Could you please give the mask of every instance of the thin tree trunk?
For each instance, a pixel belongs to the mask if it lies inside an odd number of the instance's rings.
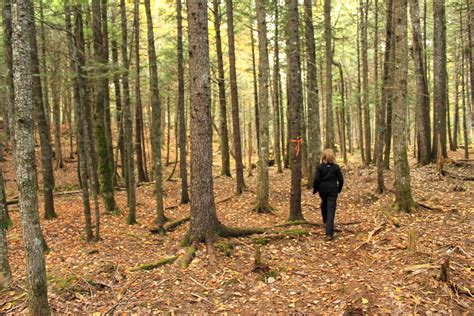
[[[379,146],[380,140],[378,131],[381,127],[380,122],[380,118],[378,114],[380,106],[379,91],[379,7],[378,0],[374,0],[374,18],[375,22],[374,29],[374,87],[374,94],[375,116],[375,124],[374,139],[375,137],[373,156],[373,161],[376,165],[377,161],[377,147]]]
[[[316,169],[319,164],[319,158],[321,150],[321,139],[319,103],[319,92],[317,82],[316,51],[312,9],[312,0],[305,0],[304,5],[305,39],[307,47],[306,49],[307,71],[307,94],[308,116],[308,172],[309,176],[308,181],[308,187],[312,189],[314,177]]]
[[[72,85],[74,97],[74,108],[76,119],[76,128],[79,170],[79,180],[82,191],[83,213],[84,211],[86,240],[90,242],[93,238],[90,204],[89,187],[89,176],[88,172],[89,168],[88,164],[89,164],[84,141],[85,137],[84,118],[81,91],[83,88],[81,81],[82,76],[80,69],[79,59],[77,51],[77,47],[74,42],[75,40],[72,34],[71,12],[70,1],[68,0],[64,4],[65,11],[66,29],[68,32],[68,40],[69,64],[70,70],[77,75],[73,77]],[[79,15],[77,7],[75,10],[76,22],[78,24]]]
[[[236,193],[241,194],[244,190],[245,187],[243,171],[242,144],[240,126],[240,116],[238,96],[237,76],[235,54],[234,31],[233,8],[233,0],[226,0],[227,12],[227,23],[228,37],[229,53],[230,75],[231,98],[232,106],[232,119],[233,129],[234,151],[236,167]]]
[[[158,84],[158,74],[154,35],[152,18],[150,6],[150,0],[145,0],[145,7],[147,19],[148,51],[151,99],[152,113],[152,125],[153,133],[152,137],[153,141],[154,165],[155,195],[156,205],[156,224],[159,230],[162,230],[165,219],[163,201],[162,167],[161,158],[161,108]],[[176,147],[176,153],[178,150]]]
[[[220,29],[220,0],[213,0],[213,8],[214,20],[215,36],[218,65],[218,76],[219,106],[219,121],[220,135],[221,167],[221,175],[231,177],[228,133],[227,120],[227,111],[225,86],[224,69],[222,47]]]
[[[93,16],[93,31],[94,53],[94,58],[97,64],[95,73],[98,78],[95,90],[95,109],[94,116],[95,120],[94,129],[94,138],[98,159],[98,172],[100,180],[100,191],[104,205],[106,213],[112,213],[116,211],[116,207],[114,193],[114,175],[110,161],[109,147],[107,137],[107,132],[105,112],[106,100],[106,91],[108,88],[108,81],[106,78],[106,66],[107,60],[104,53],[105,46],[101,21],[101,7],[100,0],[93,0],[92,6]]]
[[[466,87],[468,83],[468,79],[465,73],[466,62],[467,53],[465,47],[463,31],[464,31],[463,26],[463,22],[462,11],[460,11],[460,17],[461,39],[461,80],[462,84],[461,89],[462,106],[463,126],[464,155],[464,159],[469,159],[469,148],[468,129],[467,116],[467,112],[466,107],[467,109],[466,101],[469,97],[466,92]]]
[[[61,93],[62,79],[61,79],[58,67],[59,63],[59,59],[55,66],[52,67],[56,69],[55,70],[51,82],[51,86],[53,106],[54,133],[55,141],[55,153],[56,169],[64,168],[64,164],[62,156],[61,135],[61,121],[60,117],[61,97],[60,99]]]
[[[259,121],[260,123],[259,116],[259,93],[257,85],[258,85],[257,74],[256,66],[255,47],[255,43],[253,27],[253,22],[251,19],[251,35],[252,57],[252,66],[254,93],[254,98],[255,116],[255,120],[257,143],[257,148],[261,147],[260,146],[260,142]]]
[[[454,109],[453,138],[453,142],[451,150],[453,151],[457,150],[458,146],[458,136],[460,128],[459,127],[459,80],[460,56],[460,52],[459,45],[456,45],[456,49],[454,70]]]
[[[30,45],[31,49],[30,51],[33,82],[33,100],[35,107],[35,120],[37,124],[40,136],[41,162],[43,178],[44,200],[45,219],[51,219],[57,217],[54,205],[53,193],[55,185],[52,162],[52,153],[49,126],[45,112],[43,102],[42,88],[40,74],[38,54],[36,38],[36,28],[34,18],[34,7],[32,3],[29,7],[30,29]]]
[[[180,170],[181,184],[181,203],[185,204],[189,202],[187,169],[186,130],[185,105],[184,102],[184,77],[183,54],[183,43],[182,10],[181,0],[176,0],[177,4],[177,44],[178,66],[178,101],[179,123]]]
[[[125,0],[121,0],[120,3],[122,40],[121,46],[122,66],[125,70],[122,77],[122,85],[124,98],[123,101],[123,118],[124,142],[126,173],[127,197],[127,202],[129,209],[129,215],[127,221],[128,223],[133,224],[136,220],[136,184],[133,154],[133,133],[131,107],[130,96],[129,77],[130,65],[129,67],[128,45],[127,22],[127,16]]]
[[[446,133],[446,99],[447,87],[446,50],[446,28],[445,5],[444,0],[433,0],[434,26],[433,52],[434,94],[434,114],[433,118],[434,124],[432,153],[431,157],[432,161],[436,161],[438,154],[438,150],[441,150],[442,156],[447,158]],[[441,137],[441,148],[438,148],[437,138]]]
[[[279,8],[278,0],[274,0],[275,27],[274,48],[274,58],[273,81],[273,90],[274,96],[273,100],[274,114],[274,136],[275,160],[277,167],[277,172],[282,173],[283,171],[281,149],[281,121],[280,108],[281,100],[280,89],[279,85],[280,79],[280,69],[279,46],[279,29],[278,25],[279,21],[279,13],[278,6]]]
[[[120,161],[121,169],[121,174],[122,178],[125,174],[124,172],[125,168],[124,146],[123,125],[123,115],[122,98],[122,94],[120,84],[120,75],[117,71],[113,76],[114,92],[115,96],[116,112],[116,121],[118,136],[117,144],[118,150],[120,154],[120,160],[118,156],[115,165],[118,165],[118,160]],[[118,45],[116,37],[112,36],[111,45],[112,63],[115,67],[119,67],[119,60]],[[113,27],[116,27],[116,10],[114,6],[112,9],[112,23]],[[114,173],[115,173],[117,168],[116,167]]]
[[[41,63],[42,73],[47,75],[42,76],[41,84],[42,82],[43,101],[44,111],[46,118],[46,123],[48,126],[48,130],[51,130],[51,113],[48,84],[48,75],[47,77],[48,71],[47,65],[46,46],[46,35],[43,20],[44,22],[43,1],[39,0],[40,26],[40,37],[41,43],[40,47],[41,55]]]
[[[393,69],[392,57],[394,48],[393,45],[393,0],[386,0],[386,27],[385,46],[384,59],[383,80],[381,104],[377,114],[379,118],[380,127],[377,131],[380,142],[377,148],[377,192],[382,194],[385,190],[384,181],[384,175],[385,163],[383,158],[384,148],[386,137],[385,138],[386,128],[386,110],[388,106],[392,101],[392,95],[393,91],[391,85],[391,76]]]
[[[9,138],[13,154],[13,164],[15,167],[15,160],[14,162],[15,154],[14,152],[15,148],[15,139],[14,116],[15,116],[14,101],[13,68],[12,59],[12,27],[11,4],[11,0],[4,0],[3,5],[3,53],[4,62],[6,67],[5,79],[6,97],[5,99],[6,115],[8,119],[6,123],[9,127],[8,129],[10,133]]]
[[[341,108],[340,115],[337,115],[338,120],[340,125],[339,131],[340,135],[340,147],[343,155],[343,159],[344,163],[347,163],[348,159],[347,158],[347,154],[345,134],[345,124],[344,120],[345,116],[345,110],[346,106],[345,102],[345,84],[343,71],[342,64],[338,62],[334,62],[334,64],[338,69],[339,70],[341,95]]]
[[[417,102],[416,109],[417,119],[418,147],[418,160],[421,165],[429,164],[430,160],[431,147],[430,136],[431,131],[430,122],[430,102],[427,78],[426,77],[425,62],[423,58],[424,53],[423,48],[421,34],[421,30],[419,18],[418,0],[409,0],[411,20],[412,24],[413,41],[413,52],[415,65],[416,77]]]
[[[135,150],[137,162],[137,166],[138,182],[147,182],[147,176],[145,172],[144,165],[142,142],[145,140],[142,138],[143,120],[141,96],[140,75],[140,56],[139,52],[140,34],[140,23],[139,0],[134,0],[134,16],[133,20],[134,30],[134,43],[135,65],[135,112]]]
[[[40,223],[38,207],[36,171],[34,145],[34,103],[33,99],[35,86],[33,82],[32,74],[37,73],[38,68],[31,64],[37,60],[32,58],[32,51],[36,50],[33,44],[37,44],[31,39],[35,35],[34,28],[33,4],[28,0],[15,0],[12,4],[12,24],[13,28],[12,39],[13,73],[15,100],[15,119],[16,141],[15,146],[16,162],[15,171],[19,196],[19,205],[21,216],[22,234],[26,252],[26,267],[28,283],[28,303],[29,313],[33,315],[50,315],[50,310],[48,302],[48,296],[44,249],[41,241],[43,240]]]
[[[361,25],[360,29],[361,33],[362,67],[362,85],[363,109],[364,131],[364,135],[365,155],[364,164],[368,166],[371,162],[371,142],[370,119],[369,103],[368,62],[368,49],[367,28],[368,6],[368,0],[360,0],[360,13]]]
[[[407,84],[408,64],[407,53],[408,55],[407,26],[407,0],[402,0],[398,1],[394,1],[393,13],[395,17],[394,32],[395,37],[394,46],[395,53],[393,79],[394,90],[393,91],[393,123],[394,159],[395,181],[394,185],[395,191],[395,202],[399,210],[405,212],[409,212],[414,205],[411,191],[410,178],[410,173],[407,154],[407,131],[406,127],[407,107]]]
[[[363,118],[362,120],[363,115],[362,98],[361,99],[362,93],[361,66],[360,57],[360,37],[361,21],[357,25],[358,30],[357,31],[357,104],[358,126],[358,130],[359,150],[360,148],[362,162],[365,164],[365,153],[363,127]],[[361,15],[360,19],[364,17]]]
[[[269,84],[269,68],[268,51],[267,36],[266,17],[265,0],[256,0],[258,29],[259,66],[259,78],[258,82],[259,100],[258,109],[259,107],[259,126],[258,130],[260,141],[258,147],[259,158],[258,167],[258,175],[257,202],[254,210],[259,213],[266,213],[272,211],[269,202],[269,187],[268,168],[269,146],[269,112],[268,108]]]
[[[324,0],[324,35],[325,39],[326,59],[326,87],[325,91],[326,95],[325,99],[326,101],[326,142],[325,147],[335,149],[335,139],[334,124],[332,100],[332,63],[333,59],[332,52],[332,36],[331,13],[331,0]]]

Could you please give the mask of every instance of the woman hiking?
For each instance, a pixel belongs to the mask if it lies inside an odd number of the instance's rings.
[[[334,237],[334,223],[336,208],[336,202],[339,194],[342,190],[344,182],[343,175],[340,167],[336,164],[336,160],[334,152],[332,149],[325,149],[321,157],[321,163],[317,169],[314,180],[313,193],[319,192],[321,199],[321,209],[323,221],[326,225],[326,238],[331,241]]]

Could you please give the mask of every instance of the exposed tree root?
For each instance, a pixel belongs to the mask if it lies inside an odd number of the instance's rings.
[[[140,265],[130,269],[131,272],[133,272],[141,270],[152,270],[154,269],[173,262],[179,257],[176,256],[170,256],[172,257],[164,258],[156,262],[149,263],[143,264]]]
[[[438,211],[442,212],[443,210],[442,208],[434,207],[423,203],[417,202],[417,205],[426,209],[431,210]]]
[[[242,228],[234,227],[222,226],[219,231],[218,235],[225,238],[234,237],[243,237],[255,234],[262,234],[266,232],[268,228]]]
[[[187,268],[192,261],[195,258],[195,254],[197,249],[197,244],[192,244],[194,245],[189,246],[186,251],[184,255],[180,258],[179,263],[179,265],[183,268]]]
[[[259,214],[273,214],[273,209],[268,203],[262,204],[257,203],[253,209],[253,211]]]

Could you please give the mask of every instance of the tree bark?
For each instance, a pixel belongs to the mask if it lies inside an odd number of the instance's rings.
[[[360,13],[361,25],[360,29],[361,33],[362,66],[362,93],[364,129],[364,134],[365,156],[364,163],[367,167],[371,162],[371,139],[370,116],[369,91],[368,74],[368,43],[367,34],[368,4],[368,0],[360,0]]]
[[[383,157],[385,141],[386,125],[386,111],[387,107],[392,101],[391,76],[393,69],[392,57],[394,48],[393,47],[393,0],[386,0],[386,26],[385,45],[384,60],[383,79],[381,105],[377,114],[379,119],[380,128],[377,130],[378,138],[380,142],[377,148],[377,192],[382,194],[385,190],[384,181],[384,175],[385,163]]]
[[[84,118],[81,91],[83,87],[81,82],[82,78],[77,50],[77,47],[74,42],[75,40],[72,34],[71,12],[70,1],[66,1],[64,6],[65,10],[66,29],[68,32],[68,48],[70,64],[70,70],[76,75],[73,79],[74,108],[76,119],[76,128],[79,169],[79,181],[81,185],[83,208],[85,223],[86,240],[90,242],[93,238],[90,204],[89,187],[89,164],[85,146],[85,137]],[[79,16],[77,6],[75,9],[76,23],[78,23]]]
[[[138,182],[147,182],[148,178],[145,172],[144,159],[144,154],[142,144],[145,140],[142,138],[143,122],[143,118],[141,96],[140,63],[139,45],[140,41],[140,23],[139,0],[134,0],[134,16],[133,20],[134,32],[134,37],[135,71],[135,141],[135,149],[137,165]]]
[[[33,100],[35,107],[36,121],[40,136],[41,162],[43,178],[44,200],[45,219],[57,218],[54,205],[53,193],[55,185],[52,162],[52,153],[49,126],[45,112],[43,102],[42,88],[40,74],[36,35],[36,28],[34,18],[34,7],[31,2],[29,8],[30,11],[28,16],[30,19],[30,46],[31,66],[33,85]]]
[[[176,0],[177,6],[177,44],[178,66],[178,101],[179,123],[179,138],[180,162],[181,192],[181,203],[185,204],[189,202],[188,185],[187,167],[186,130],[185,105],[184,98],[184,77],[183,54],[183,41],[182,10],[181,0]]]
[[[259,213],[266,213],[272,211],[269,202],[269,187],[268,168],[269,146],[269,111],[268,107],[269,85],[269,68],[268,51],[267,36],[266,17],[265,0],[256,0],[256,5],[258,28],[259,69],[258,79],[259,102],[258,106],[259,110],[259,125],[258,132],[260,136],[259,138],[258,153],[259,158],[258,167],[258,176],[257,201],[254,210]]]
[[[160,97],[158,85],[158,74],[154,35],[152,18],[150,6],[150,0],[145,0],[145,7],[147,19],[148,51],[149,74],[150,80],[151,101],[152,111],[152,124],[153,134],[152,138],[153,142],[154,164],[155,195],[156,205],[156,226],[162,231],[165,220],[163,201],[162,164],[161,159],[161,140],[162,136],[161,127],[161,110]]]
[[[461,92],[462,102],[463,129],[464,153],[464,159],[469,159],[469,145],[468,132],[467,113],[467,109],[466,101],[469,97],[466,92],[466,88],[465,88],[468,84],[468,77],[465,70],[466,66],[466,59],[468,54],[465,45],[463,34],[464,29],[463,24],[462,10],[460,13],[460,20],[461,42],[461,76],[462,88]]]
[[[122,66],[125,70],[122,77],[122,86],[124,98],[123,101],[123,120],[124,138],[126,174],[127,194],[127,202],[129,209],[129,216],[127,220],[129,223],[133,223],[135,219],[136,209],[136,184],[133,154],[133,133],[129,82],[129,68],[128,45],[127,22],[127,16],[125,0],[121,0],[120,3],[122,40],[121,46]]]
[[[273,81],[273,92],[274,96],[273,100],[274,116],[274,134],[275,162],[277,166],[277,172],[282,174],[283,170],[282,161],[282,157],[281,150],[282,152],[281,135],[281,112],[280,106],[281,102],[280,87],[279,85],[280,81],[280,69],[279,46],[279,7],[278,0],[274,0],[275,27],[274,46],[274,58]]]
[[[395,59],[393,77],[393,123],[394,160],[395,178],[394,186],[395,190],[395,202],[399,210],[405,212],[409,212],[414,205],[411,189],[410,180],[410,173],[407,154],[407,131],[406,127],[407,107],[407,91],[408,61],[407,57],[408,53],[407,28],[407,0],[401,0],[399,1],[394,1],[393,13],[395,18],[394,31],[394,41]]]
[[[302,153],[301,154],[302,126],[302,120],[303,100],[300,61],[299,25],[298,12],[298,0],[287,0],[286,4],[288,8],[287,33],[288,39],[288,44],[286,51],[288,66],[288,79],[289,84],[288,91],[288,100],[290,116],[289,125],[291,136],[290,152],[291,158],[291,187],[289,221],[305,220],[302,213],[301,203]]]
[[[59,169],[64,167],[62,152],[61,139],[61,122],[60,115],[61,99],[61,95],[62,79],[60,75],[60,71],[58,66],[60,65],[60,60],[58,60],[52,68],[54,69],[53,77],[50,82],[51,82],[51,86],[53,106],[54,135],[55,139],[54,143],[55,147],[55,151],[54,155],[56,163],[55,169]]]
[[[433,140],[432,153],[431,157],[432,161],[436,161],[438,154],[438,150],[441,150],[442,156],[447,157],[446,119],[447,70],[446,65],[446,27],[445,4],[444,0],[434,0],[433,3],[434,25],[433,53],[434,93]],[[438,148],[437,137],[441,137],[441,148]]]
[[[231,98],[232,106],[232,119],[233,129],[234,151],[236,167],[236,193],[240,194],[244,191],[245,187],[243,171],[242,144],[240,126],[240,112],[239,108],[236,63],[235,50],[233,8],[233,0],[226,0],[227,18],[227,25],[228,37],[229,53],[230,75]]]
[[[252,58],[252,66],[254,94],[254,98],[255,118],[256,133],[257,141],[257,148],[259,148],[260,141],[259,124],[259,97],[258,86],[257,73],[256,66],[255,47],[255,43],[253,26],[253,22],[252,20],[250,21],[251,25],[251,36]]]
[[[364,145],[363,114],[362,90],[362,82],[361,75],[362,77],[361,68],[361,47],[360,49],[361,26],[362,22],[358,22],[357,27],[357,86],[357,107],[358,139],[359,147],[362,161],[365,165],[365,149]],[[359,19],[363,19],[363,16],[360,16]]]
[[[210,107],[210,76],[207,1],[201,0],[187,0],[188,10],[188,27],[190,86],[191,121],[191,215],[190,232],[191,240],[197,241],[204,240],[211,240],[216,236],[221,225],[217,217],[216,212],[213,188],[212,163],[212,129]]]
[[[107,60],[104,51],[106,49],[104,41],[103,32],[101,24],[101,10],[106,8],[101,8],[100,0],[93,0],[92,4],[93,22],[93,35],[94,57],[97,64],[95,71],[96,76],[99,78],[95,87],[95,106],[94,117],[95,121],[94,128],[94,138],[98,159],[98,172],[100,180],[100,191],[106,213],[112,213],[116,212],[116,207],[114,193],[114,175],[113,170],[110,164],[109,147],[107,137],[106,118],[105,114],[106,98],[106,91],[108,88],[108,81],[106,78],[106,66]]]
[[[31,51],[34,51],[32,36],[34,34],[32,10],[33,4],[28,0],[12,0],[12,24],[13,28],[12,39],[13,73],[15,100],[15,125],[16,141],[15,146],[16,162],[15,171],[19,195],[19,203],[22,227],[22,234],[26,252],[26,265],[28,284],[28,304],[29,312],[33,315],[50,315],[46,277],[46,272],[44,252],[42,241],[43,240],[39,218],[35,159],[34,144],[34,123],[33,112],[34,108],[33,93],[33,75],[36,69],[32,64],[33,60]]]
[[[332,36],[331,13],[331,0],[324,0],[324,35],[325,39],[326,61],[326,89],[325,93],[326,107],[326,138],[325,147],[335,149],[335,143],[334,120],[333,116],[332,95],[332,64],[333,60],[332,43]]]
[[[425,63],[423,56],[424,55],[421,34],[421,29],[419,15],[418,0],[409,0],[411,21],[412,22],[413,44],[413,52],[416,76],[417,103],[416,112],[418,120],[417,125],[418,153],[418,161],[422,166],[430,163],[431,146],[430,137],[431,130],[430,125],[430,102],[428,84],[426,76]]]
[[[225,79],[222,48],[220,29],[220,0],[213,0],[213,6],[214,22],[216,46],[218,65],[218,78],[219,104],[219,121],[220,135],[221,165],[221,175],[231,177],[228,133],[227,120],[227,111],[225,85]]]
[[[304,4],[305,38],[307,47],[306,49],[307,71],[307,94],[308,116],[308,172],[309,176],[308,183],[308,187],[312,188],[316,169],[319,164],[319,158],[321,150],[320,114],[319,109],[319,92],[317,82],[316,51],[314,30],[312,10],[312,0],[305,0]]]
[[[5,103],[6,111],[6,115],[8,119],[6,123],[9,127],[8,129],[10,133],[9,138],[13,152],[13,160],[15,156],[14,152],[15,146],[15,137],[14,118],[15,114],[14,103],[14,92],[13,75],[12,52],[12,27],[11,4],[11,0],[4,0],[3,5],[3,54],[4,62],[6,66],[5,80],[6,96]],[[15,162],[13,161],[13,162],[15,166]]]

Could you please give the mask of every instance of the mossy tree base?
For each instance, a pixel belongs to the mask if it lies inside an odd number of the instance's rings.
[[[257,203],[253,209],[253,211],[259,214],[273,214],[274,209],[267,203],[261,203],[257,202]]]

